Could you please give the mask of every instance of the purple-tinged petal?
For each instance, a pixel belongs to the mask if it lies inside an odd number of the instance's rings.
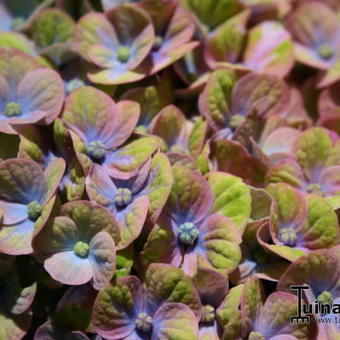
[[[0,203],[0,208],[2,211],[3,217],[1,222],[5,225],[10,225],[19,223],[28,218],[27,208],[27,204],[15,203],[9,202],[1,200]]]
[[[138,314],[144,310],[144,296],[142,284],[137,277],[131,276],[121,278],[117,279],[114,285],[109,285],[103,288],[99,293],[95,301],[92,314],[92,322],[97,333],[107,339],[112,340],[124,338],[133,332],[135,328],[135,320]]]
[[[31,56],[14,48],[0,48],[0,56],[1,60],[0,69],[0,75],[4,77],[8,83],[10,87],[11,91],[16,91],[21,81],[28,73],[42,67],[37,60]]]
[[[250,30],[246,49],[244,53],[244,62],[245,66],[257,72],[280,76],[283,77],[287,75],[293,67],[294,63],[293,43],[289,33],[280,23],[272,21],[267,21],[262,23],[261,23]]]
[[[262,151],[273,160],[278,159],[285,157],[292,156],[293,152],[292,151],[293,146],[295,142],[301,133],[299,130],[288,127],[281,127],[272,132],[264,141],[262,145]]]
[[[340,193],[340,167],[339,165],[336,165],[328,167],[321,172],[320,177],[320,183],[322,186],[322,190],[325,194],[326,196],[337,195]]]
[[[235,85],[232,95],[232,103],[231,110],[233,115],[239,114],[245,117],[256,110],[256,114],[260,116],[268,116],[274,113],[277,114],[285,108],[288,95],[286,83],[274,74],[263,74],[261,75],[253,73],[249,73],[241,78]]]
[[[194,278],[194,282],[196,286],[201,300],[203,305],[210,305],[216,308],[220,305],[228,291],[228,279],[224,276],[216,271],[206,268],[198,268],[197,274]]]
[[[112,212],[116,213],[116,208],[114,199],[117,188],[114,182],[106,173],[102,168],[95,164],[92,168],[89,174],[86,178],[86,190],[89,197],[91,201],[95,202],[107,208]]]
[[[112,133],[114,134],[115,138],[115,143],[111,143],[109,147],[113,148],[118,146],[124,143],[132,133],[139,119],[140,115],[140,105],[133,101],[128,100],[124,100],[117,103],[117,107],[118,113],[117,118],[115,124],[115,128]]]
[[[114,242],[112,238],[108,233],[104,232],[99,232],[92,238],[89,245],[90,249],[89,256],[89,260],[92,266],[93,274],[93,284],[94,288],[98,290],[104,287],[109,282],[113,275],[115,271],[116,264],[115,263],[116,255],[116,250]]]
[[[277,163],[270,169],[266,175],[265,180],[266,183],[285,183],[300,189],[302,189],[307,186],[307,184],[302,170],[298,163],[294,159],[289,158],[281,160]]]
[[[93,276],[93,272],[90,261],[88,259],[84,259],[75,254],[73,250],[69,250],[53,254],[44,261],[44,266],[46,270],[51,276],[55,280],[64,284],[71,285],[79,285],[87,283]]]
[[[199,321],[201,314],[201,305],[199,296],[191,278],[184,274],[182,270],[166,264],[154,263],[149,266],[145,276],[145,282],[144,282],[147,295],[147,306],[148,312],[152,315],[165,303],[173,302],[186,304],[194,313]]]
[[[37,69],[27,74],[21,81],[18,87],[17,94],[17,99],[22,107],[22,117],[28,120],[29,116],[33,116],[38,112],[42,112],[46,123],[49,124],[59,115],[64,101],[64,86],[61,78],[55,71],[47,69]],[[20,122],[21,117],[16,119]]]
[[[21,159],[10,159],[0,163],[0,196],[2,200],[27,204],[35,200],[40,202],[45,190],[45,185],[44,176],[41,167],[33,161]]]
[[[146,62],[139,66],[134,70],[127,70],[122,67],[116,70],[107,70],[99,71],[92,73],[88,73],[88,77],[93,83],[105,85],[120,85],[120,84],[136,82],[143,79],[150,70],[150,65]]]
[[[236,176],[240,177],[247,183],[255,184],[263,182],[263,178],[265,174],[265,169],[250,155],[245,147],[239,142],[226,139],[222,139],[213,143],[212,148],[214,157],[216,161],[216,167],[218,171],[229,173]],[[244,164],[248,164],[245,168]]]
[[[189,222],[197,223],[203,219],[211,208],[213,198],[211,190],[205,178],[197,172],[186,168],[182,166],[175,166],[173,169],[174,182],[171,191],[170,196],[165,208],[165,213],[172,217],[178,224]]]
[[[298,307],[295,295],[282,292],[274,292],[266,299],[265,303],[258,316],[257,322],[254,326],[254,331],[261,332],[267,339],[274,339],[278,336],[287,334],[302,340],[314,339],[315,333],[315,324],[314,326],[302,323],[295,324],[290,322],[291,317],[296,316]],[[290,339],[287,337],[283,339]]]
[[[45,195],[44,200],[45,203],[50,200],[52,196],[56,193],[57,189],[64,174],[66,166],[65,160],[62,158],[54,158],[56,159],[52,160],[44,171],[44,176],[46,184],[46,191]]]
[[[325,291],[330,291],[335,298],[340,296],[340,283],[339,279],[340,275],[339,258],[339,254],[335,252],[335,248],[329,249],[316,250],[305,256],[301,257],[291,264],[287,270],[283,274],[278,284],[278,290],[281,290],[289,292],[291,284],[301,285],[308,284],[311,288],[311,293],[313,294],[313,298],[317,298],[319,294]]]
[[[179,267],[182,261],[182,253],[178,245],[178,241],[177,236],[178,236],[172,228],[170,219],[162,215],[161,215],[158,222],[150,233],[148,237],[147,241],[144,246],[140,257],[142,264],[145,268],[152,263],[167,263],[172,265],[175,267]]]
[[[207,218],[199,228],[199,238],[198,243],[194,251],[198,257],[198,266],[201,266],[216,270],[220,272],[224,275],[233,271],[238,265],[241,259],[241,251],[239,245],[241,242],[241,236],[235,224],[227,218],[218,214],[214,214]],[[195,274],[198,268],[190,268],[191,272]]]
[[[185,305],[181,303],[167,303],[160,307],[157,311],[153,319],[153,328],[152,333],[151,340],[174,340],[178,339],[185,340],[198,340],[198,325],[194,313]]]
[[[133,200],[133,202],[123,209],[116,214],[116,218],[120,228],[120,242],[116,245],[120,248],[125,248],[133,242],[140,234],[144,225],[148,211],[149,205],[149,198],[146,196],[140,196]]]
[[[186,147],[187,136],[188,132],[188,128],[186,119],[184,115],[177,107],[173,105],[169,105],[160,111],[150,124],[149,130],[151,134],[159,136],[163,139],[170,150],[173,147],[178,146]]]
[[[86,86],[73,91],[70,96],[66,99],[63,118],[67,126],[69,126],[73,131],[79,135],[86,144],[98,141],[102,142],[106,148],[112,147],[112,145],[116,146],[114,132],[117,128],[115,124],[119,118],[118,108],[111,98],[103,92],[92,87]]]

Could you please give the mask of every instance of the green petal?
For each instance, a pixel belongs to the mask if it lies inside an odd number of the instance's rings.
[[[118,224],[111,214],[108,210],[100,206],[95,204],[88,201],[76,201],[70,202],[62,206],[61,211],[64,216],[66,216],[74,222],[79,232],[85,239],[90,240],[92,236],[101,231],[105,231],[110,234],[115,242],[115,244],[119,244],[120,238],[120,233],[119,229]]]
[[[247,223],[251,213],[251,205],[252,203],[250,191],[247,185],[243,182],[241,178],[228,174],[220,172],[212,172],[207,175],[209,184],[214,195],[214,202],[211,211],[213,213],[218,213],[223,215],[233,221],[238,228],[243,231]]]
[[[202,24],[206,25],[210,31],[217,26],[221,24],[236,13],[239,10],[240,6],[236,0],[221,0],[217,2],[213,0],[207,0],[203,1],[197,0],[181,0],[184,6],[193,12],[198,17]]]
[[[131,172],[141,167],[152,155],[156,151],[159,146],[159,143],[157,139],[153,137],[145,137],[134,141],[116,151],[113,151],[108,161],[108,166],[123,172]]]
[[[254,325],[257,318],[263,305],[264,298],[264,294],[263,287],[260,280],[256,278],[251,278],[246,281],[242,295],[242,302],[241,306],[242,316],[242,325],[245,330],[252,329],[252,325]]]
[[[152,310],[156,311],[161,304],[165,302],[180,302],[186,305],[192,309],[196,316],[200,317],[201,305],[199,296],[191,278],[185,274],[181,269],[165,264],[151,264],[146,272],[145,281],[145,285],[147,290],[148,304]]]
[[[296,156],[297,160],[307,175],[311,178],[313,170],[320,170],[322,167],[327,166],[340,164],[340,154],[339,147],[333,146],[333,141],[330,135],[327,130],[323,128],[317,127],[306,131],[301,135],[297,142],[295,149]]]
[[[221,69],[213,72],[204,90],[201,94],[199,100],[199,105],[200,111],[206,118],[209,124],[213,129],[217,130],[220,128],[226,127],[227,118],[231,108],[231,101],[232,91],[234,87],[236,80],[235,74],[231,71],[227,69]]]
[[[23,52],[33,55],[35,54],[34,48],[34,44],[23,35],[15,32],[9,31],[11,32],[1,32],[0,35],[0,48],[15,48]]]
[[[206,134],[208,129],[207,122],[205,121],[201,118],[197,119],[199,120],[196,120],[193,126],[189,136],[188,144],[188,148],[190,153],[194,158],[198,156],[202,149],[205,141]]]
[[[58,9],[48,9],[41,12],[35,21],[32,30],[32,37],[35,42],[40,48],[44,48],[52,45],[68,41],[72,39],[75,29],[75,24],[72,18],[64,12]]]
[[[218,271],[222,274],[225,275],[235,270],[241,260],[241,251],[239,245],[241,242],[241,236],[235,224],[230,220],[222,215],[214,214],[207,218],[200,228],[200,240],[201,238],[200,246],[202,248],[197,251],[198,260],[198,265],[211,268]]]
[[[277,213],[277,221],[276,216],[272,215],[272,221],[275,232],[277,233],[280,225],[286,225],[293,224],[295,228],[300,227],[305,223],[307,212],[307,208],[305,200],[303,194],[296,189],[287,184],[280,183],[276,184],[271,184],[267,187],[268,193],[272,196],[276,203]]]
[[[236,338],[239,333],[241,329],[241,312],[239,308],[241,303],[241,298],[244,287],[245,286],[241,284],[231,289],[220,306],[217,310],[216,313],[217,318],[220,324],[224,328],[224,332],[230,336],[230,338]]]
[[[315,249],[328,248],[335,244],[338,240],[339,233],[338,218],[331,205],[327,203],[325,199],[317,195],[311,194],[306,197],[308,209],[307,222],[302,230],[303,236],[305,240],[305,247],[312,250]]]
[[[173,182],[173,176],[170,163],[166,155],[161,153],[157,153],[152,159],[148,182],[148,183],[144,193],[148,195],[150,204],[149,209],[149,216],[150,220],[154,223],[158,217],[166,202],[169,196],[170,192]]]
[[[210,36],[208,41],[207,48],[207,55],[208,61],[211,66],[215,66],[219,62],[226,62],[235,63],[239,60],[240,54],[243,50],[246,36],[246,25],[249,18],[250,11],[246,10],[234,16],[216,29]]]

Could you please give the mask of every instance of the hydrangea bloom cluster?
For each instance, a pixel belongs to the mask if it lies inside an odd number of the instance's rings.
[[[0,340],[340,340],[340,2],[334,0],[0,0]],[[291,318],[300,315],[297,293],[291,286],[306,287],[301,299],[303,314],[310,322],[292,322]],[[323,311],[315,309],[315,305],[339,306]]]

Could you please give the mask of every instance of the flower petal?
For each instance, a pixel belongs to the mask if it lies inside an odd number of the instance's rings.
[[[92,322],[97,333],[101,336],[107,339],[118,339],[125,338],[135,330],[135,319],[139,313],[143,311],[144,301],[143,290],[142,285],[138,278],[133,276],[126,276],[128,277],[119,278],[114,285],[108,285],[100,291],[94,303],[92,315]]]
[[[195,316],[191,310],[185,305],[180,303],[167,303],[160,307],[157,311],[154,317],[153,324],[153,328],[151,340],[174,340],[178,339],[185,340],[198,340],[198,325]]]
[[[44,115],[39,117],[46,119],[47,124],[51,123],[56,118],[60,112],[64,101],[64,85],[58,73],[52,70],[46,69],[38,69],[27,74],[21,81],[17,91],[18,101],[21,105],[23,110],[22,116],[28,120],[31,115],[42,112]],[[18,122],[21,118],[21,117],[17,118]]]
[[[244,229],[247,223],[251,213],[251,196],[250,191],[246,184],[240,178],[221,172],[212,172],[207,175],[208,181],[214,195],[214,202],[210,213],[217,213],[229,218],[240,230]]]
[[[108,233],[104,232],[98,232],[91,240],[90,245],[89,261],[91,262],[93,273],[93,284],[94,288],[99,290],[105,286],[109,282],[113,275],[115,271],[116,264],[115,263],[116,255],[115,257],[116,250],[114,242],[112,238]]]
[[[280,23],[272,21],[268,21],[260,24],[251,29],[248,36],[248,41],[246,49],[244,53],[244,62],[245,66],[253,70],[263,73],[275,75],[283,77],[289,73],[294,64],[293,42],[289,33]]]

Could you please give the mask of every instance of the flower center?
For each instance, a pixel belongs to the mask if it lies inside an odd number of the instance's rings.
[[[293,247],[296,245],[297,237],[295,229],[291,227],[286,227],[288,228],[282,228],[279,233],[279,240],[285,244],[287,246]]]
[[[153,46],[153,50],[158,50],[161,46],[163,42],[163,38],[161,36],[157,35],[155,38]]]
[[[331,304],[329,305],[333,304],[334,299],[333,298],[332,294],[328,291],[323,291],[317,298],[320,303],[323,304]]]
[[[265,338],[261,332],[257,332],[253,331],[249,334],[248,339],[249,340],[265,340]]]
[[[66,91],[68,94],[81,87],[85,85],[84,81],[78,78],[74,78],[67,83],[66,87]]]
[[[320,46],[319,45],[318,52],[319,56],[323,59],[327,60],[333,57],[334,53],[333,47],[328,44],[324,44]]]
[[[117,54],[118,60],[123,63],[125,63],[129,60],[130,56],[130,48],[127,46],[120,46],[118,49]]]
[[[93,158],[98,160],[103,158],[106,152],[104,145],[101,141],[92,141],[89,145],[87,149],[87,152],[89,156]]]
[[[201,321],[204,322],[209,323],[214,321],[215,319],[215,310],[213,306],[209,305],[204,305],[202,309],[202,314]]]
[[[230,122],[229,124],[231,128],[236,129],[242,125],[245,121],[246,119],[243,115],[239,114],[235,114],[230,118]]]
[[[27,207],[27,211],[29,219],[33,221],[37,220],[40,216],[42,211],[42,208],[40,204],[36,201],[33,201],[29,203]]]
[[[83,258],[88,256],[89,251],[89,245],[86,243],[82,241],[78,241],[74,246],[73,251],[76,255]]]
[[[141,331],[146,333],[150,331],[152,327],[153,318],[144,312],[143,312],[139,314],[138,315],[135,321],[135,325],[137,329]]]
[[[313,193],[321,195],[323,194],[322,190],[321,185],[316,183],[314,183],[310,184],[307,188],[307,192],[309,193]]]
[[[132,193],[130,189],[126,188],[118,188],[115,195],[115,203],[118,207],[122,207],[127,205],[131,203],[132,199]]]
[[[196,227],[192,222],[188,222],[181,224],[179,227],[179,241],[184,244],[187,245],[192,245],[198,237],[199,233],[199,231]]]
[[[18,116],[20,116],[22,113],[22,108],[20,104],[16,102],[9,102],[6,106],[5,111],[5,115],[9,117]]]

